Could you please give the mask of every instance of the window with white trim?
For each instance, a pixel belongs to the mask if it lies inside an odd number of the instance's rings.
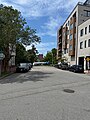
[[[73,36],[71,33],[70,38],[71,41],[73,37]]]
[[[90,38],[88,41],[88,47],[90,47]]]
[[[87,40],[85,40],[84,48],[85,47],[86,48],[87,47],[86,43],[87,45]]]
[[[83,42],[80,42],[80,49],[83,49]]]
[[[85,27],[85,34],[87,34],[87,27]]]
[[[83,36],[83,29],[81,29],[80,32],[80,36]]]

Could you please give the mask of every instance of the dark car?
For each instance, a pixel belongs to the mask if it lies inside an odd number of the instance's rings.
[[[29,71],[29,67],[28,63],[21,63],[17,66],[16,71],[17,72],[28,72]]]
[[[32,63],[28,63],[29,69],[30,71],[32,67]]]
[[[59,68],[63,70],[67,70],[68,68],[68,63],[63,62],[59,64]]]
[[[83,65],[71,65],[73,66],[69,67],[69,71],[75,72],[78,73],[83,73],[84,71],[83,67],[81,66]]]
[[[32,63],[31,63],[29,63],[32,69],[33,65]]]

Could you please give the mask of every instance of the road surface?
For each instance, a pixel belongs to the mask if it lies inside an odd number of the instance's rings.
[[[0,80],[0,120],[90,120],[90,76],[85,74],[79,74],[61,70],[53,67],[41,66],[34,66],[30,72],[26,73],[16,73],[12,75]]]

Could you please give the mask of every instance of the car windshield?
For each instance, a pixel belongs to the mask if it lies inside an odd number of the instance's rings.
[[[26,66],[26,63],[20,63],[20,66]]]
[[[64,65],[68,65],[68,64],[63,62],[62,64]]]

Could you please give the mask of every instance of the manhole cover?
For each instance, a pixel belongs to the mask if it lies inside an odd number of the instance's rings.
[[[65,89],[62,91],[69,93],[74,93],[76,91],[69,89]]]

